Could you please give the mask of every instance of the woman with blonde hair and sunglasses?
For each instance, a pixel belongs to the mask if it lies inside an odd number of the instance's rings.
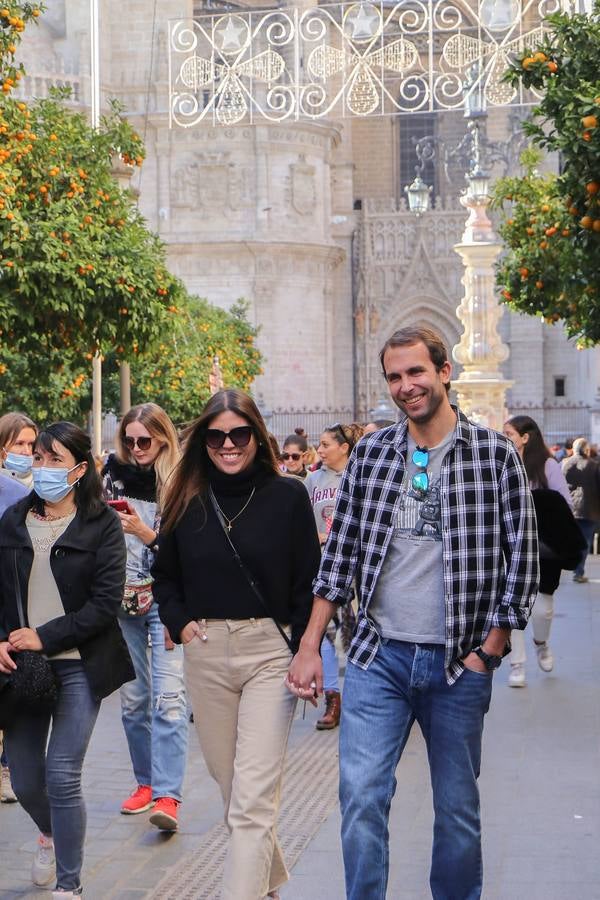
[[[162,831],[176,831],[186,760],[188,724],[183,676],[182,649],[174,645],[161,622],[153,596],[150,569],[157,546],[162,496],[166,484],[180,457],[178,438],[173,423],[161,407],[152,402],[131,407],[121,421],[116,438],[116,453],[109,457],[103,472],[106,497],[120,515],[127,547],[127,568],[125,592],[120,614],[120,624],[135,666],[136,680],[124,686],[121,691],[122,717],[137,786],[121,808],[123,815],[134,815],[153,809],[149,821]],[[151,664],[148,658],[148,637],[151,641]]]
[[[280,472],[264,423],[254,401],[241,390],[223,390],[214,395],[187,433],[182,460],[168,485],[163,510],[160,547],[153,567],[154,585],[161,617],[175,640],[184,644],[185,677],[201,747],[210,773],[220,786],[230,838],[224,869],[221,900],[260,900],[278,897],[278,888],[289,878],[275,831],[284,758],[295,706],[283,681],[308,620],[312,602],[312,581],[319,565],[319,545],[308,498],[303,483]]]

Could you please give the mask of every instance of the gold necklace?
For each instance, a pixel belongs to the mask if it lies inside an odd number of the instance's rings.
[[[225,514],[218,502],[212,488],[210,488],[212,496],[219,512],[226,522],[227,531],[230,532],[233,524],[246,509],[254,496],[256,489],[254,486],[246,502],[236,515],[230,519]]]

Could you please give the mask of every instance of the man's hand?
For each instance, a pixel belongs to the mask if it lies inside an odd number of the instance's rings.
[[[285,685],[291,693],[303,700],[309,700],[313,706],[317,706],[317,697],[323,693],[323,683],[322,662],[319,652],[301,646],[297,653],[293,658],[285,681]]]
[[[7,674],[9,674],[17,668],[15,663],[10,654],[13,649],[8,641],[2,641],[0,644],[0,672]]]
[[[473,652],[472,652],[462,659],[465,668],[481,673],[486,673],[489,671],[483,661]]]
[[[8,640],[12,648],[16,651],[21,651],[25,650],[38,651],[42,650],[43,646],[41,641],[36,631],[30,628],[21,628],[15,630],[9,634]]]

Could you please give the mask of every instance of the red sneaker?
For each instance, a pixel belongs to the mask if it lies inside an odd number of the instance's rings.
[[[121,808],[121,813],[127,815],[135,815],[146,811],[155,805],[155,801],[152,800],[152,790],[150,786],[146,785],[139,785],[137,788],[123,804]]]
[[[153,812],[149,819],[150,823],[154,825],[161,830],[168,831],[177,831],[178,826],[177,819],[178,810],[180,803],[174,799],[169,797],[160,797],[157,801]]]

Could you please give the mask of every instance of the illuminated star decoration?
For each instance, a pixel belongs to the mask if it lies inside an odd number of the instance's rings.
[[[352,32],[350,36],[350,40],[364,41],[372,39],[379,31],[381,26],[379,11],[370,3],[361,3],[351,8],[346,16],[344,25],[352,27]]]
[[[223,25],[223,19],[216,25],[214,33],[215,41],[215,46],[218,39],[219,48],[222,52],[229,53],[237,53],[245,46],[248,40],[248,28],[242,17],[229,15],[223,18],[227,24]],[[243,35],[242,39],[239,34]]]

